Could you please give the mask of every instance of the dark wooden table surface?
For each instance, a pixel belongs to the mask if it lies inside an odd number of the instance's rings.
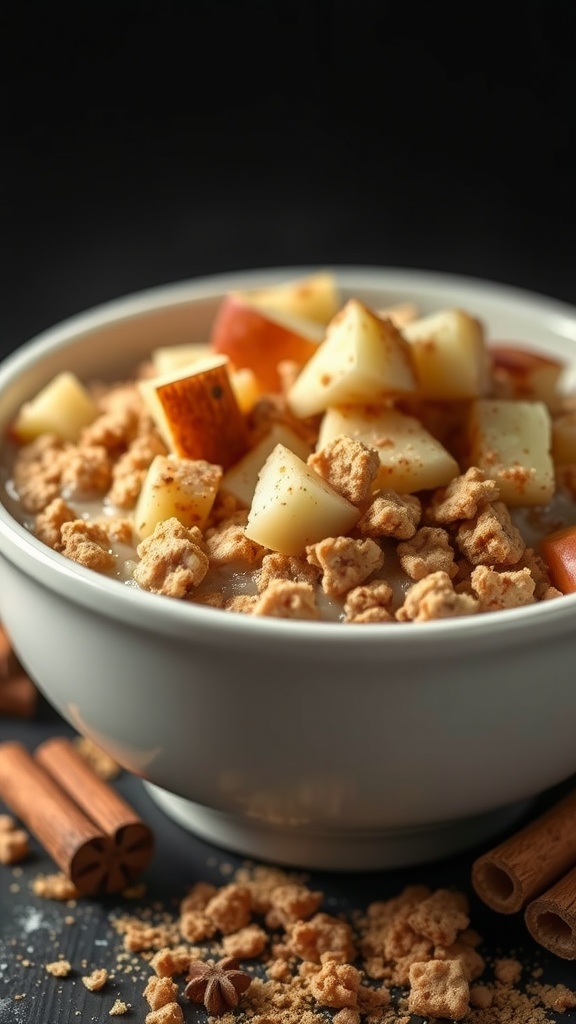
[[[112,784],[155,830],[156,852],[142,879],[146,886],[146,896],[136,900],[117,897],[79,899],[72,905],[35,896],[29,887],[36,875],[54,873],[55,865],[33,838],[31,856],[17,868],[0,867],[0,1024],[76,1024],[76,1020],[98,1024],[111,1020],[108,1012],[117,998],[130,1005],[130,1012],[118,1019],[143,1023],[149,1007],[142,995],[149,971],[142,960],[139,967],[118,970],[118,958],[123,946],[111,919],[160,904],[172,913],[189,886],[200,879],[221,885],[230,880],[230,872],[243,862],[240,858],[205,843],[167,819],[151,800],[139,780],[124,771]],[[366,873],[311,873],[311,884],[325,893],[325,907],[330,913],[362,908],[373,900],[390,898],[408,883],[422,882],[433,887],[457,887],[470,895],[472,924],[484,938],[481,950],[489,961],[498,956],[515,956],[523,963],[527,981],[535,967],[541,967],[540,983],[576,985],[576,962],[563,961],[538,947],[527,934],[520,915],[505,917],[493,913],[480,903],[470,886],[470,866],[481,847],[449,860],[408,869]],[[51,735],[75,735],[42,699],[35,721],[0,720],[0,741],[17,738],[31,749]],[[89,992],[80,977],[96,967],[108,967],[115,975],[101,992]],[[45,964],[63,957],[69,960],[73,970],[67,978],[56,978],[46,972]],[[564,785],[537,800],[529,812],[531,817],[565,789]],[[204,1012],[188,1004],[185,1008],[186,1024],[197,1024],[206,1019]],[[551,1021],[574,1021],[576,1010],[561,1014],[548,1013]]]

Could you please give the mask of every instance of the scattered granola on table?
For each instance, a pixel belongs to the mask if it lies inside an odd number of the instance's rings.
[[[105,919],[108,939],[79,961],[72,933],[64,951],[54,942],[52,957],[40,966],[47,984],[83,988],[83,1015],[125,1016],[142,1024],[325,1024],[415,1024],[419,1020],[462,1021],[466,1024],[552,1024],[556,1013],[568,1014],[576,1007],[576,987],[545,983],[520,955],[488,950],[473,924],[468,896],[460,890],[412,882],[386,898],[377,897],[357,908],[330,898],[303,873],[272,866],[247,863],[234,870],[221,865],[222,882],[197,880],[176,899],[144,900],[141,893],[111,909],[97,908]],[[92,911],[91,900],[69,897],[62,909],[55,909],[70,929],[86,926]],[[29,887],[48,901],[66,898],[64,891],[30,875]],[[20,957],[21,967],[35,968],[28,955]]]
[[[404,304],[378,310],[353,297],[344,301],[328,272],[260,291],[240,305],[233,294],[223,297],[207,339],[178,347],[161,341],[130,379],[109,383],[80,381],[71,373],[59,374],[18,410],[11,432],[15,452],[4,501],[48,546],[87,567],[156,594],[243,615],[362,624],[417,623],[523,607],[576,590],[570,554],[576,549],[576,413],[573,399],[563,391],[563,363],[520,342],[497,342],[471,311],[449,308],[426,314]],[[297,316],[293,329],[281,328],[281,311]],[[312,321],[301,322],[302,309],[313,310]]]

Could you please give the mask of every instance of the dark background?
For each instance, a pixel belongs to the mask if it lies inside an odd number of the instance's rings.
[[[442,270],[504,281],[576,303],[575,2],[568,0],[457,4],[420,0],[162,0],[77,0],[73,3],[4,0],[0,7],[1,145],[0,188],[0,354],[6,353],[46,326],[100,302],[145,287],[214,272],[269,265],[372,264]]]

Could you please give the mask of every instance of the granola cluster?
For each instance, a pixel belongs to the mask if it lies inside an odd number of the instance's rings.
[[[152,593],[248,615],[307,620],[336,620],[347,624],[424,622],[524,606],[561,596],[537,548],[538,538],[564,522],[551,506],[533,507],[523,519],[504,502],[498,482],[463,455],[459,458],[460,472],[445,486],[408,494],[374,485],[381,465],[377,449],[345,433],[319,445],[319,417],[294,418],[285,396],[298,368],[285,363],[280,378],[284,391],[259,397],[245,417],[250,443],[254,447],[272,425],[288,427],[313,447],[306,464],[359,514],[350,531],[307,544],[298,554],[282,554],[251,539],[246,532],[249,509],[221,488],[222,466],[199,459],[176,459],[168,450],[139,385],[153,374],[149,364],[140,367],[133,381],[91,387],[91,396],[99,412],[73,442],[47,432],[17,447],[12,470],[12,493],[17,495],[18,511],[42,542],[85,567],[130,582]],[[200,525],[183,522],[176,507],[140,541],[135,531],[134,510],[153,459],[165,456],[164,482],[173,485],[175,480],[216,492],[208,516]],[[450,411],[431,401],[421,418],[435,427],[455,457],[459,456],[459,436],[451,436]],[[557,470],[557,488],[572,505],[576,486],[568,465]],[[495,392],[506,393],[501,370]]]

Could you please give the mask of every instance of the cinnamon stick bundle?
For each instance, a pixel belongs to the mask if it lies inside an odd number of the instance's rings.
[[[88,895],[107,894],[121,890],[135,880],[148,864],[153,852],[153,834],[125,801],[86,764],[67,738],[58,738],[42,743],[33,757],[20,742],[0,743],[0,795],[7,805],[37,838],[59,867],[66,873],[80,893]]]
[[[537,818],[495,847],[477,858],[472,867],[472,884],[477,894],[489,907],[503,914],[511,914],[520,911],[534,898],[546,890],[576,864],[576,790],[574,790]]]
[[[525,923],[534,940],[553,953],[565,959],[576,960],[576,866],[554,885],[528,904],[525,911]]]

